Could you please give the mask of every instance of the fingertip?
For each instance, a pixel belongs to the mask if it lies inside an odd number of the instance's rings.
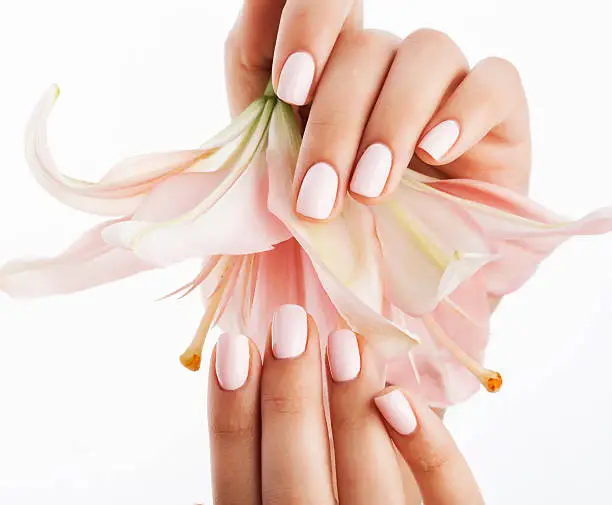
[[[461,128],[459,122],[454,119],[447,119],[439,122],[425,134],[417,146],[418,154],[425,155],[425,159],[421,156],[422,160],[429,164],[436,165],[447,163],[449,158],[449,154],[459,139],[461,132]]]
[[[302,306],[292,304],[287,304],[279,306],[272,317],[271,330],[270,347],[272,356],[278,360],[298,358],[305,352],[311,331],[311,323],[308,315]]]
[[[359,159],[353,172],[349,188],[350,192],[361,200],[371,202],[379,198],[386,192],[389,182],[393,164],[393,152],[385,143],[377,142],[369,145],[365,150]]]
[[[341,383],[353,381],[357,379],[361,373],[362,365],[361,349],[356,334],[352,331],[348,329],[340,329],[333,332],[329,335],[327,349],[327,359],[330,375],[334,383]]]
[[[253,367],[261,362],[256,345],[246,336],[239,334],[224,333],[219,339],[213,352],[214,368],[218,386],[223,390],[229,392],[236,391],[244,387],[247,383],[249,378],[252,374]]]
[[[396,388],[392,388],[387,391],[374,397],[374,402],[377,408],[385,420],[399,435],[406,436],[410,435],[415,432],[417,425],[417,419],[413,409],[409,401],[402,391]]]
[[[295,201],[295,211],[297,215],[303,219],[314,222],[324,222],[331,219],[336,215],[341,204],[340,178],[336,168],[329,163],[325,162],[316,162],[307,169],[298,187],[297,194]]]
[[[275,91],[278,97],[283,101],[291,105],[302,106],[306,104],[309,100],[314,81],[316,69],[316,64],[312,55],[306,51],[297,51],[290,54],[285,60],[282,65],[278,79],[275,79]]]

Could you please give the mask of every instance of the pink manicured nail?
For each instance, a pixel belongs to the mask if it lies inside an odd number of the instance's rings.
[[[452,120],[448,120],[439,124],[427,133],[427,134],[420,142],[419,147],[428,153],[434,160],[439,161],[453,146],[459,137],[460,127],[457,121]]]
[[[352,331],[344,329],[333,332],[329,337],[328,348],[328,354],[331,374],[334,381],[339,382],[343,382],[353,380],[358,376],[361,367],[360,352],[357,340],[355,335]]]
[[[377,407],[383,416],[393,429],[401,435],[408,435],[414,432],[417,426],[417,421],[413,411],[408,401],[402,393],[398,390],[394,390],[382,396],[376,397],[374,400]]]
[[[297,200],[296,209],[298,213],[306,217],[320,220],[327,219],[330,215],[334,207],[337,195],[339,181],[337,173],[332,166],[326,163],[320,162],[312,166],[306,174],[302,182]]]
[[[305,351],[307,340],[308,326],[306,313],[303,308],[297,305],[282,305],[276,312],[273,317],[272,326],[272,349],[274,357],[278,359],[282,359],[295,358],[299,356]]]
[[[277,96],[282,100],[288,103],[296,105],[305,105],[315,75],[315,64],[314,60],[310,54],[306,52],[297,52],[290,55],[287,59],[281,72],[277,89]]]
[[[356,167],[350,186],[351,191],[365,197],[373,198],[381,195],[385,187],[392,165],[392,154],[389,148],[383,144],[371,144],[363,154]]]
[[[237,334],[223,334],[218,341],[216,353],[216,374],[220,385],[224,390],[231,391],[237,390],[244,385],[248,376],[250,363],[250,358],[249,341],[247,337]]]

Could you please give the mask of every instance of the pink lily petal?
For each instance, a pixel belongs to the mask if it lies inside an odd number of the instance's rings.
[[[155,267],[140,260],[129,251],[117,249],[104,242],[101,237],[102,230],[118,221],[110,221],[101,224],[86,232],[80,239],[61,255],[51,259],[9,262],[0,269],[0,289],[13,297],[35,297],[69,293],[82,290],[127,277]]]
[[[429,194],[401,185],[390,199],[376,206],[372,210],[376,219],[376,228],[381,244],[387,296],[391,302],[407,314],[418,315],[430,313],[444,297],[451,293],[464,281],[472,276],[494,258],[481,228],[471,216],[457,204],[433,193]]]
[[[529,199],[508,189],[480,181],[454,179],[450,180],[430,182],[427,186],[409,183],[423,191],[434,192],[462,206],[482,228],[491,246],[497,252],[497,258],[484,267],[487,289],[493,295],[502,296],[518,289],[532,276],[540,262],[568,238],[575,235],[586,235],[606,233],[612,230],[612,208],[606,208],[592,213],[576,221],[569,221],[552,213]]]
[[[406,326],[421,337],[422,344],[411,351],[411,358],[398,358],[389,362],[387,380],[391,383],[396,384],[417,392],[430,401],[432,406],[442,408],[464,401],[479,390],[481,386],[479,380],[462,365],[457,360],[448,350],[435,341],[427,327],[420,318],[411,318],[395,308],[387,314],[401,326]],[[485,348],[488,342],[490,309],[482,281],[482,274],[478,274],[463,284],[448,297],[441,302],[432,316],[436,322],[450,338],[474,359],[481,362]]]
[[[257,154],[246,170],[238,166],[239,173],[235,176],[232,172],[194,173],[183,174],[167,180],[154,189],[129,222],[121,223],[107,229],[103,238],[110,243],[133,250],[138,256],[150,262],[161,265],[172,264],[191,257],[225,254],[233,255],[259,252],[271,249],[274,245],[289,239],[291,235],[284,225],[267,210],[268,176],[264,154]],[[224,194],[218,191],[227,181],[229,177],[233,181]],[[206,213],[198,210],[207,201],[212,202]]]
[[[59,200],[78,209],[95,214],[120,216],[130,214],[142,203],[143,195],[150,191],[153,186],[165,178],[189,170],[199,170],[197,166],[220,150],[224,143],[232,141],[243,133],[249,126],[251,121],[260,114],[263,107],[263,100],[257,101],[241,116],[204,148],[200,149],[132,157],[118,164],[98,184],[72,178],[61,173],[57,167],[50,152],[47,141],[47,121],[54,104],[59,95],[59,90],[55,85],[42,98],[36,107],[26,133],[26,153],[32,173],[42,187]]]
[[[320,334],[323,339],[338,325],[338,315],[318,280],[309,259],[303,252],[296,240],[288,240],[278,245],[272,250],[246,257],[231,297],[226,308],[216,324],[224,331],[247,334],[256,342],[263,354],[272,317],[279,306],[286,304],[300,304],[316,321]],[[218,274],[216,280],[210,279],[201,287],[206,300],[212,295],[212,284],[218,283]]]
[[[350,199],[346,201],[342,215],[331,222],[322,224],[306,222],[298,218],[287,195],[291,194],[292,182],[300,140],[292,110],[289,106],[281,103],[274,110],[269,139],[268,157],[270,176],[269,208],[288,228],[309,257],[321,283],[338,312],[352,330],[367,336],[383,355],[395,355],[406,352],[419,341],[381,315],[382,305],[382,285],[378,241],[375,233],[373,217],[368,208]]]

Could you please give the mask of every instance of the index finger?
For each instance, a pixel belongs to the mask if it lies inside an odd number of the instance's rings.
[[[346,29],[353,29],[361,27],[361,1],[351,0],[287,0],[281,16],[272,71],[272,77],[274,88],[279,98],[288,103],[299,106],[306,104],[310,100],[340,33]]]
[[[483,499],[475,479],[464,458],[441,420],[431,409],[421,404],[412,397],[410,401],[401,390],[394,388],[384,389],[374,400],[376,405],[385,419],[389,433],[399,451],[409,466],[419,486],[426,505],[484,505]]]

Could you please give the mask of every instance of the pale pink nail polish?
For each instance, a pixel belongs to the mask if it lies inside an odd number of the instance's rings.
[[[460,127],[458,122],[454,120],[447,120],[439,124],[427,133],[425,137],[420,141],[419,147],[428,153],[434,160],[438,161],[444,157],[457,141],[460,133]]]
[[[272,351],[275,358],[280,359],[296,358],[304,352],[306,347],[308,330],[307,314],[301,306],[288,304],[280,307],[273,316],[272,327]]]
[[[389,148],[383,144],[377,143],[369,146],[361,157],[355,169],[351,182],[350,188],[352,192],[369,198],[374,198],[380,196],[385,188],[392,164],[392,154]]]
[[[331,214],[334,207],[337,195],[339,181],[337,173],[332,166],[326,163],[321,162],[315,164],[308,170],[302,182],[299,192],[296,207],[296,211],[303,216],[319,220],[327,219]]]
[[[220,385],[224,390],[233,391],[238,389],[243,386],[247,379],[250,365],[250,358],[249,341],[247,337],[237,334],[223,334],[218,341],[216,352],[216,365],[215,363],[216,374]]]
[[[308,52],[297,52],[290,55],[287,59],[281,72],[277,89],[277,96],[283,101],[291,104],[300,106],[305,104],[307,99],[313,82],[315,71],[315,63],[313,58]]]
[[[345,329],[333,332],[329,337],[328,348],[328,355],[332,379],[336,382],[343,382],[355,379],[359,374],[361,367],[361,363],[360,352],[356,336],[352,331]]]
[[[377,407],[385,419],[393,429],[401,435],[409,435],[414,432],[417,426],[417,422],[416,417],[408,401],[401,391],[397,390],[394,390],[382,396],[376,397],[374,400]]]

